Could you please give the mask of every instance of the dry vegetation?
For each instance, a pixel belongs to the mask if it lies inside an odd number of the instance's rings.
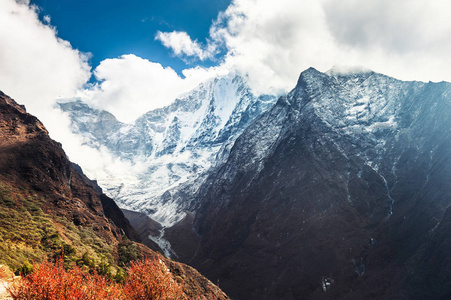
[[[149,259],[132,263],[127,267],[124,281],[119,283],[100,275],[96,272],[91,272],[83,271],[80,267],[76,266],[66,270],[62,259],[56,263],[44,262],[33,266],[34,271],[23,277],[10,288],[10,292],[14,300],[24,300],[28,299],[43,300],[62,300],[69,299],[78,300],[113,299],[117,300],[126,299],[134,300],[145,299],[187,299],[180,285],[173,277],[165,263],[158,259]]]

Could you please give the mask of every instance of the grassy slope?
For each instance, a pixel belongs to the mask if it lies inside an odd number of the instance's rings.
[[[103,262],[114,265],[113,255],[114,251],[113,247],[97,236],[92,229],[88,227],[76,226],[63,217],[53,216],[42,211],[41,205],[46,201],[34,193],[24,189],[18,189],[4,182],[0,182],[0,264],[5,264],[16,270],[26,263],[39,262],[45,259],[64,254],[67,263],[75,263],[80,260],[86,252],[85,259],[89,257],[97,265]]]

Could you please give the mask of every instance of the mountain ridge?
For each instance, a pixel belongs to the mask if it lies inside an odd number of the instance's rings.
[[[451,83],[404,82],[373,72],[328,75],[311,68],[301,74],[296,87],[248,127],[233,145],[228,160],[208,177],[201,187],[197,197],[200,204],[193,223],[195,230],[202,236],[199,248],[191,262],[214,280],[219,279],[224,289],[235,299],[267,299],[334,298],[359,299],[371,297],[388,299],[414,297],[411,275],[400,267],[404,262],[410,268],[424,268],[423,264],[414,259],[431,241],[428,233],[438,225],[450,203],[447,197],[450,191],[446,180],[450,175],[447,168],[449,161],[446,150],[451,144],[450,128],[451,104],[450,97]],[[423,295],[443,295],[448,290],[427,288],[422,291]],[[371,282],[371,288],[364,289]]]

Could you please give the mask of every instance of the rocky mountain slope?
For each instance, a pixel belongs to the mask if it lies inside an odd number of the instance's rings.
[[[234,141],[252,121],[275,103],[275,97],[269,96],[256,97],[248,86],[246,79],[235,74],[212,79],[202,84],[192,91],[175,100],[171,105],[145,113],[132,124],[120,123],[111,113],[94,109],[80,101],[70,101],[59,104],[62,110],[69,114],[73,132],[83,137],[87,145],[110,153],[115,157],[129,162],[133,173],[132,179],[120,171],[110,171],[100,178],[96,178],[107,194],[115,199],[122,208],[144,212],[166,227],[172,225],[183,218],[185,210],[193,209],[192,196],[204,179],[206,173],[216,160],[223,160]]]
[[[26,112],[24,108],[0,91],[0,264],[5,264],[14,269],[24,270],[32,261],[36,262],[61,256],[66,264],[81,264],[107,274],[110,270],[114,270],[133,259],[157,257],[161,263],[165,264],[177,282],[190,299],[215,296],[219,299],[227,298],[218,288],[192,268],[165,258],[142,245],[124,238],[125,234],[134,239],[139,237],[114,201],[102,194],[98,186],[81,173],[80,168],[70,162],[59,144],[51,139],[42,123],[36,118]]]
[[[450,239],[449,230],[449,206],[451,202],[451,83],[404,82],[373,72],[343,74],[331,71],[326,74],[313,69],[302,72],[296,87],[286,96],[280,98],[275,106],[252,123],[235,142],[225,163],[217,167],[202,185],[197,200],[199,204],[193,223],[200,240],[198,247],[190,247],[183,253],[183,246],[175,250],[178,254],[216,282],[235,299],[445,299],[451,295],[451,287],[446,279],[449,275]]]
[[[22,189],[25,194],[34,193],[34,197],[44,198],[42,205],[42,210],[51,212],[58,216],[64,217],[78,226],[93,226],[94,231],[97,231],[99,236],[109,242],[115,241],[125,233],[105,217],[102,204],[101,204],[99,191],[93,188],[93,183],[74,169],[59,144],[51,140],[43,124],[33,116],[27,113],[24,107],[20,106],[1,92],[0,97],[1,112],[0,119],[0,146],[2,150],[0,157],[1,180],[3,184],[3,195],[16,188]]]

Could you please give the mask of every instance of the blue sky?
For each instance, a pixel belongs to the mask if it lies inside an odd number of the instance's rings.
[[[220,11],[224,11],[230,5],[230,0],[168,0],[164,1],[148,0],[45,0],[32,0],[31,3],[39,6],[39,17],[45,24],[44,17],[50,15],[50,24],[56,27],[60,38],[70,41],[73,47],[92,54],[90,61],[93,68],[97,67],[101,61],[107,58],[115,58],[125,54],[134,54],[140,57],[159,62],[164,66],[170,66],[180,74],[182,70],[194,65],[209,66],[216,64],[214,60],[201,61],[192,59],[181,59],[175,56],[155,38],[158,31],[166,32],[179,31],[188,32],[192,39],[204,44],[209,36],[210,27]]]

